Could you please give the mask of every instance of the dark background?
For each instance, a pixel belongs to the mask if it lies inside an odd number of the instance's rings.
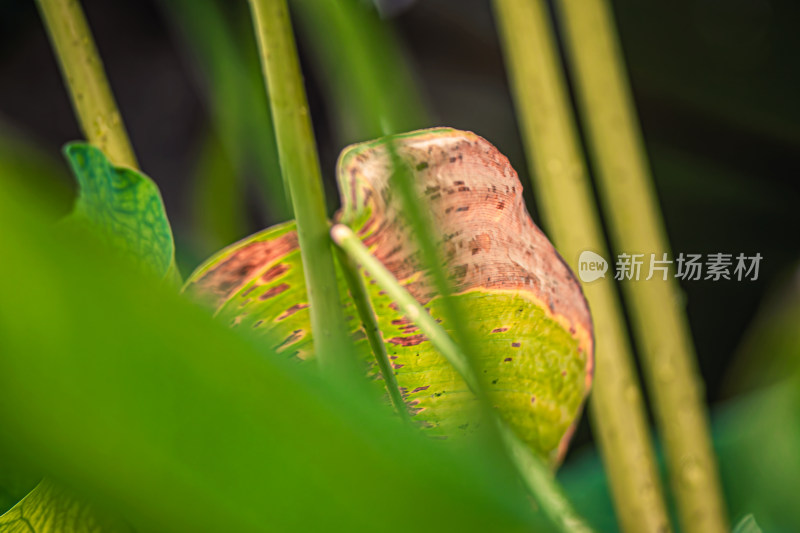
[[[679,0],[668,2],[613,1],[633,90],[673,251],[688,253],[760,253],[763,257],[758,281],[684,282],[687,310],[710,403],[726,398],[724,378],[758,306],[796,271],[800,250],[800,184],[800,122],[798,58],[800,54],[800,3],[793,0]],[[204,81],[190,61],[184,43],[156,0],[82,1],[143,170],[160,184],[179,248],[190,239],[192,227],[187,197],[210,120]],[[528,176],[489,2],[481,0],[423,0],[392,16],[435,124],[471,130],[489,139],[508,156],[526,185]],[[0,1],[0,126],[16,137],[37,144],[57,161],[63,143],[82,138],[33,0]],[[335,133],[325,79],[314,70],[301,35],[300,45],[325,178],[332,184],[336,157],[345,144]],[[253,231],[277,220],[263,212],[253,217]],[[221,3],[239,17],[246,16],[244,1]],[[182,267],[190,268],[203,258],[187,253]],[[70,182],[65,165],[59,162],[65,184]]]

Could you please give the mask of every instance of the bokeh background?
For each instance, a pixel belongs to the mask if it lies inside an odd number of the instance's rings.
[[[800,247],[800,40],[800,4],[792,0],[677,0],[670,2],[613,1],[612,6],[673,252],[763,255],[758,281],[691,281],[681,283],[709,404],[719,406],[750,388],[753,370],[774,365],[760,329],[774,313],[798,300]],[[142,169],[159,184],[175,231],[179,263],[185,274],[217,248],[282,219],[263,199],[262,175],[278,172],[269,131],[237,129],[236,121],[251,100],[232,102],[243,84],[259,88],[260,74],[246,2],[202,0],[212,8],[192,8],[192,0],[82,0],[83,5]],[[508,156],[526,186],[531,212],[537,214],[491,9],[488,0],[381,1],[385,20],[392,26],[430,118],[429,124],[469,129],[487,138]],[[66,213],[74,187],[59,149],[67,142],[82,138],[43,26],[32,0],[0,1],[0,171],[30,179],[52,194],[54,204]],[[298,19],[300,53],[332,211],[336,206],[334,172],[337,155],[349,143],[364,140],[353,133],[331,93],[347,84],[326,66],[318,45],[326,39],[324,26]],[[225,196],[214,185],[229,177],[241,183],[239,200],[231,200],[235,221],[221,230],[213,225],[215,202]],[[204,15],[221,12],[233,45],[227,57]],[[572,454],[591,447],[591,431],[583,421]],[[800,359],[794,345],[786,345],[784,358]],[[246,93],[264,105],[263,94],[257,90]]]

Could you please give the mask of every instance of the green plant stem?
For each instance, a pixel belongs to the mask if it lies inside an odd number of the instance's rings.
[[[406,422],[410,422],[408,410],[399,388],[382,336],[379,325],[368,295],[363,279],[358,272],[358,267],[338,246],[336,258],[341,266],[346,282],[360,318],[367,338],[386,386],[390,399],[399,416]]]
[[[469,386],[479,392],[481,388],[476,374],[461,353],[460,349],[446,332],[413,296],[397,282],[396,278],[377,260],[371,254],[350,228],[341,224],[336,224],[331,231],[332,240],[350,257],[370,274],[376,282],[398,305],[400,311],[420,328],[437,348],[448,360]]]
[[[467,357],[444,329],[369,251],[348,226],[337,224],[331,230],[332,239],[352,260],[361,265],[398,306],[400,311],[412,321],[428,338],[440,353],[455,369],[478,398],[485,398],[485,392]],[[497,416],[493,415],[502,441],[511,460],[529,491],[536,499],[549,519],[564,533],[587,533],[593,531],[574,510],[546,466]]]
[[[571,267],[577,271],[579,254],[587,249],[608,257],[601,221],[596,207],[578,136],[546,4],[538,0],[494,0],[494,7],[531,174],[543,220],[556,245]],[[615,509],[622,530],[628,532],[660,532],[669,530],[669,521],[651,443],[645,409],[618,299],[611,279],[583,285],[583,289],[592,310],[595,333],[595,378],[589,405],[593,429],[597,437],[612,492]]]
[[[96,47],[78,0],[36,0],[71,96],[72,103],[82,130],[88,141],[102,150],[115,165],[139,168],[120,114],[117,108]]]
[[[316,356],[322,369],[340,372],[346,367],[354,368],[344,321],[330,242],[321,175],[304,88],[287,6],[285,0],[249,0],[251,6],[274,123],[282,173],[291,197],[297,223],[298,235],[309,299],[312,331]]]
[[[618,250],[660,259],[669,249],[627,80],[611,11],[605,0],[558,0],[559,19],[564,28],[570,66],[574,74],[579,105],[597,172],[598,183],[613,242]],[[704,403],[702,381],[698,371],[678,286],[672,277],[665,281],[658,274],[649,280],[623,282],[624,295],[630,307],[635,336],[639,346],[648,387],[653,399],[656,418],[665,445],[672,488],[675,494],[682,530],[688,533],[711,533],[729,531]]]
[[[345,141],[349,143],[420,128],[429,124],[419,92],[414,83],[412,72],[390,23],[380,19],[373,5],[357,0],[290,0],[298,9],[299,21],[306,34],[313,53],[326,77],[336,104],[333,108],[337,114],[336,125]]]

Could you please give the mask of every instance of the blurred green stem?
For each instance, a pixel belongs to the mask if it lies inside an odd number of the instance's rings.
[[[381,20],[371,4],[357,0],[291,0],[292,5],[298,8],[299,20],[336,101],[332,107],[337,114],[335,122],[346,143],[371,139],[390,134],[403,132],[424,127],[428,122],[419,92],[415,86],[412,73],[398,40],[389,22]]]
[[[270,219],[284,220],[292,218],[288,200],[283,187],[271,115],[258,64],[257,48],[251,34],[239,32],[239,18],[231,24],[229,10],[215,0],[166,0],[161,3],[169,19],[186,42],[188,51],[201,74],[200,85],[209,87],[207,97],[216,133],[233,165],[235,172],[224,176],[230,190],[237,193],[236,199],[244,215],[245,177],[251,175],[256,178]]]
[[[401,312],[418,326],[440,353],[455,369],[478,398],[485,399],[485,392],[467,357],[442,327],[424,308],[369,251],[348,226],[337,224],[331,230],[332,239],[349,257],[367,271],[376,282],[398,305]],[[529,491],[536,499],[543,511],[559,530],[565,533],[588,533],[593,531],[575,511],[546,466],[497,416],[493,415],[502,441],[511,460]]]
[[[494,0],[494,7],[534,186],[544,222],[556,245],[571,267],[577,271],[579,254],[586,249],[609,257],[577,133],[546,4],[540,0]],[[612,280],[607,280],[583,285],[583,289],[591,308],[595,327],[595,379],[589,405],[594,431],[597,437],[612,491],[616,511],[622,530],[628,532],[660,532],[669,530],[669,522],[652,448],[645,409],[619,303]]]
[[[305,92],[287,6],[285,0],[250,0],[266,83],[273,116],[282,173],[291,197],[297,223],[299,241],[308,293],[315,352],[321,367],[327,371],[342,372],[346,366],[355,367],[348,350],[349,346],[335,272],[320,169]]]
[[[557,0],[559,19],[564,28],[569,64],[574,73],[579,106],[585,125],[597,173],[598,185],[607,215],[612,239],[617,249],[633,254],[644,254],[644,258],[660,260],[669,249],[628,84],[610,7],[605,0]],[[672,488],[675,494],[682,528],[686,533],[712,533],[728,531],[728,527],[704,402],[702,381],[698,371],[678,286],[672,277],[665,280],[658,274],[649,280],[623,282],[624,295],[631,308],[631,316],[660,432],[665,444]]]
[[[101,149],[115,165],[139,168],[103,68],[102,63],[79,2],[75,0],[36,0],[71,96],[72,103],[84,134],[89,142]]]

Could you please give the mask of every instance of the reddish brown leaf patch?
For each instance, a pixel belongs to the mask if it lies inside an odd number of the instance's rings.
[[[279,285],[271,288],[264,292],[259,298],[261,300],[266,300],[275,296],[289,289],[290,285],[286,283],[283,283]]]
[[[413,346],[418,345],[428,340],[424,334],[420,334],[407,337],[394,337],[388,340],[389,343],[397,345],[406,346]]]

